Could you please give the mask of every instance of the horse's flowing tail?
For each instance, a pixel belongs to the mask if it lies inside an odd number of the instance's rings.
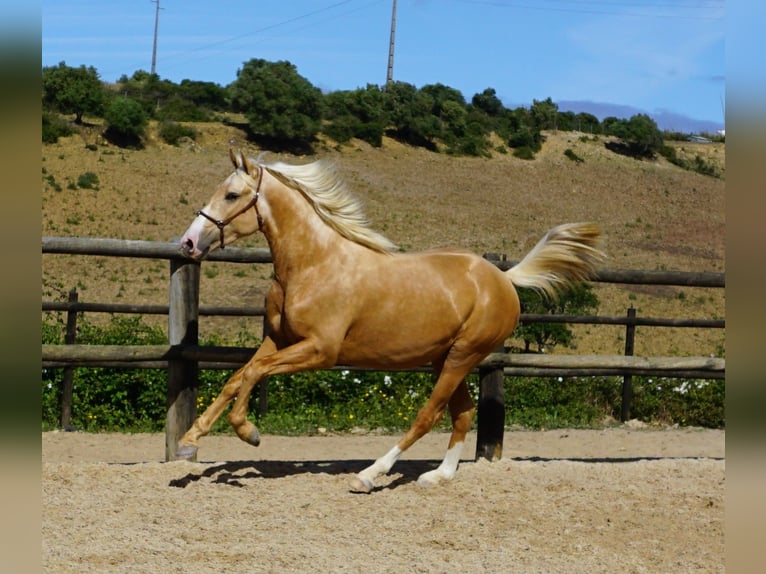
[[[515,286],[532,288],[543,292],[554,299],[559,291],[571,283],[588,279],[594,275],[596,263],[604,258],[604,254],[599,248],[600,231],[596,225],[591,223],[561,224],[551,229],[518,264],[505,272]]]

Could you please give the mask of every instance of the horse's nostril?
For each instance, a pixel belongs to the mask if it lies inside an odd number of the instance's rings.
[[[192,252],[194,247],[194,243],[191,239],[187,239],[183,244],[184,249],[188,252]]]

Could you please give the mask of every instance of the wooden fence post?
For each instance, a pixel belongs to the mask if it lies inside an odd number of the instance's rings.
[[[62,429],[66,429],[70,427],[73,401],[73,381],[74,367],[66,367],[63,369],[62,386],[61,411],[60,425]],[[70,306],[67,311],[66,330],[64,340],[64,344],[74,344],[76,341],[76,334],[77,312],[74,306],[78,301],[78,294],[76,288],[72,288],[69,292],[68,299]]]
[[[168,336],[170,345],[198,345],[198,339],[200,263],[189,260],[170,259],[169,313],[168,318]],[[176,452],[178,441],[191,426],[197,415],[196,404],[199,382],[197,361],[177,360],[168,360],[167,408],[165,461],[172,461],[178,458]]]
[[[502,456],[505,416],[504,389],[504,370],[502,365],[498,366],[480,367],[479,372],[480,385],[477,414],[478,422],[475,460],[482,458],[492,461],[498,461]],[[496,351],[505,352],[501,345]]]
[[[626,422],[630,417],[630,410],[633,392],[632,385],[632,374],[627,374],[623,376],[621,414],[621,421]],[[631,305],[627,312],[625,351],[625,356],[634,356],[635,330],[636,326],[635,322],[636,314],[635,308]]]
[[[504,389],[504,371],[502,366],[480,367],[479,374],[480,388],[477,409],[477,440],[475,460],[482,458],[491,461],[499,460],[502,456],[505,416]],[[492,262],[507,260],[506,255],[498,253],[486,253],[482,256]],[[505,352],[502,343],[495,352]]]

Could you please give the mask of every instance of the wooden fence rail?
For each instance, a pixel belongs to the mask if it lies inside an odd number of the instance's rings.
[[[196,414],[195,400],[199,369],[236,369],[253,356],[253,348],[198,346],[198,316],[264,316],[264,307],[199,306],[200,264],[185,258],[174,243],[92,238],[42,237],[43,254],[57,254],[165,259],[170,261],[169,305],[143,305],[79,302],[75,291],[70,293],[69,301],[42,302],[42,311],[64,311],[68,313],[66,345],[42,345],[42,367],[63,368],[65,373],[62,406],[62,425],[71,413],[71,371],[73,367],[163,368],[168,369],[168,412],[166,422],[166,460],[175,460],[175,445],[191,424]],[[487,357],[478,367],[480,383],[476,456],[493,460],[501,457],[504,417],[503,376],[596,376],[617,375],[623,377],[623,421],[629,416],[632,375],[671,377],[725,379],[725,359],[710,357],[633,357],[635,326],[725,328],[725,320],[637,317],[632,306],[624,317],[522,314],[521,322],[626,325],[625,355],[549,355],[496,352]],[[90,312],[168,314],[168,345],[79,345],[75,343],[75,324],[77,313]],[[725,288],[724,273],[601,269],[593,281],[609,283]],[[209,260],[239,263],[272,263],[269,249],[228,247],[211,253]],[[488,253],[487,258],[502,269],[508,269],[516,263]]]
[[[138,365],[142,368],[161,368],[169,361],[178,360],[202,362],[217,362],[221,368],[236,368],[248,361],[253,355],[254,348],[186,345],[96,345],[80,344],[58,345],[44,344],[42,348],[42,367],[51,368],[70,366],[87,367],[122,366],[129,367]],[[662,376],[666,374],[673,376],[677,371],[698,372],[698,378],[723,378],[725,374],[725,359],[713,357],[650,357],[615,355],[557,355],[502,353],[491,353],[480,363],[479,368],[501,368],[517,374],[526,375],[528,370],[536,376],[547,371],[562,371],[583,370],[596,371],[600,374],[622,374],[626,372],[637,372]],[[335,369],[352,370],[363,370],[356,367],[338,365]]]

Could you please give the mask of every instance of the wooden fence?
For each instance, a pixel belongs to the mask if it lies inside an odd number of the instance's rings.
[[[238,368],[252,356],[253,348],[202,346],[198,345],[198,319],[203,315],[264,316],[264,308],[199,306],[200,264],[182,256],[175,243],[89,238],[43,237],[41,250],[45,254],[59,254],[164,259],[170,262],[169,305],[141,305],[79,302],[76,292],[70,292],[69,301],[42,302],[42,311],[64,311],[68,312],[65,345],[42,345],[42,364],[44,368],[64,368],[64,390],[62,402],[62,424],[67,424],[71,411],[72,367],[168,368],[168,410],[166,422],[166,460],[176,460],[176,443],[196,418],[196,393],[199,369]],[[725,359],[712,357],[637,357],[633,355],[635,326],[725,328],[725,320],[646,318],[637,316],[632,306],[624,317],[522,314],[521,322],[572,323],[622,325],[626,327],[625,355],[549,355],[494,352],[479,365],[480,383],[476,456],[494,460],[501,457],[505,414],[503,386],[505,376],[589,376],[618,375],[623,377],[622,420],[629,418],[633,375],[692,378],[725,378]],[[78,345],[75,338],[77,313],[90,312],[168,314],[168,345]],[[623,270],[600,270],[594,281],[609,283],[719,288],[725,287],[724,273]],[[269,249],[229,247],[212,253],[208,260],[240,263],[272,263]],[[501,269],[508,269],[516,263],[488,253],[488,258]],[[260,385],[263,405],[267,385]]]

